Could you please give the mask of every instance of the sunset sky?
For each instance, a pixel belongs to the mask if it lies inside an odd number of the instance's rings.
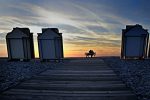
[[[37,33],[41,32],[41,28],[47,28],[45,27],[55,28],[53,27],[59,28],[60,32],[63,33],[64,51],[65,57],[71,57],[84,56],[84,53],[90,49],[92,49],[97,52],[97,56],[113,56],[120,55],[121,35],[121,30],[128,24],[141,24],[145,28],[149,30],[150,28],[150,0],[0,0],[0,57],[4,57],[7,56],[7,52],[5,39],[6,33],[11,31],[13,27],[28,27],[34,34],[35,53],[37,58],[38,56]]]

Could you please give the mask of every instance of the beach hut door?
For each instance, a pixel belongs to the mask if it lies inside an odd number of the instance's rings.
[[[55,57],[55,47],[54,40],[42,40],[42,46],[43,50],[42,48],[43,58],[46,59],[55,59],[56,55]]]
[[[142,56],[144,51],[143,52],[143,48],[144,38],[140,37],[127,37],[126,48],[126,56],[129,56],[127,57],[132,56],[137,57]]]
[[[11,54],[13,59],[19,59],[24,58],[23,45],[22,39],[11,39],[10,42],[11,50]]]

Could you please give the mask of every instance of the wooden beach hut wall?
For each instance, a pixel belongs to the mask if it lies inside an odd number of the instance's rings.
[[[33,33],[30,33],[30,32],[29,28],[13,28],[13,30],[6,35],[6,41],[7,45],[8,57],[9,60],[29,60],[35,57],[34,52],[33,37]]]
[[[121,53],[121,58],[125,59],[129,58],[136,59],[142,59],[147,57],[148,53],[148,45],[149,35],[148,30],[144,29],[141,25],[137,24],[135,25],[127,25],[125,30],[124,28],[122,31],[122,38]]]
[[[39,56],[41,60],[41,61],[48,60],[53,60],[60,59],[64,57],[63,52],[63,44],[62,33],[59,33],[59,30],[56,28],[44,28],[43,30],[42,28],[42,33],[38,33],[38,42],[39,52]]]

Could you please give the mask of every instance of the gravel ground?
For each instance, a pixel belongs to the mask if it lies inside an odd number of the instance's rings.
[[[131,87],[137,95],[139,99],[140,100],[150,100],[150,59],[140,60],[123,60],[118,57],[105,57],[103,58],[106,63],[111,67],[113,68],[116,73],[117,74],[118,74],[121,79],[125,82],[127,86]]]
[[[57,66],[58,65],[62,63],[50,62],[41,62],[38,60],[32,60],[28,62],[21,62],[19,61],[15,62],[17,61],[8,62],[7,59],[0,59],[0,92],[1,92],[11,87],[16,85],[20,82],[30,78],[35,75],[42,72],[43,71],[45,71],[47,69],[52,69],[52,68]]]

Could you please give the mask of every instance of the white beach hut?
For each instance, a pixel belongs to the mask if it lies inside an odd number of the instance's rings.
[[[135,25],[127,25],[125,30],[124,28],[122,31],[122,38],[121,53],[121,58],[125,59],[127,58],[142,59],[147,57],[147,54],[149,36],[148,30],[144,29],[141,25],[137,24]]]
[[[7,45],[8,57],[9,60],[31,60],[29,59],[34,58],[34,54],[33,39],[33,33],[30,33],[30,32],[29,28],[13,28],[13,30],[6,35],[6,41]]]
[[[42,28],[42,33],[38,33],[38,40],[39,52],[39,56],[41,60],[41,61],[48,60],[54,60],[59,59],[59,60],[64,57],[63,52],[63,44],[62,33],[59,33],[59,30],[56,28],[44,28],[43,30]]]

